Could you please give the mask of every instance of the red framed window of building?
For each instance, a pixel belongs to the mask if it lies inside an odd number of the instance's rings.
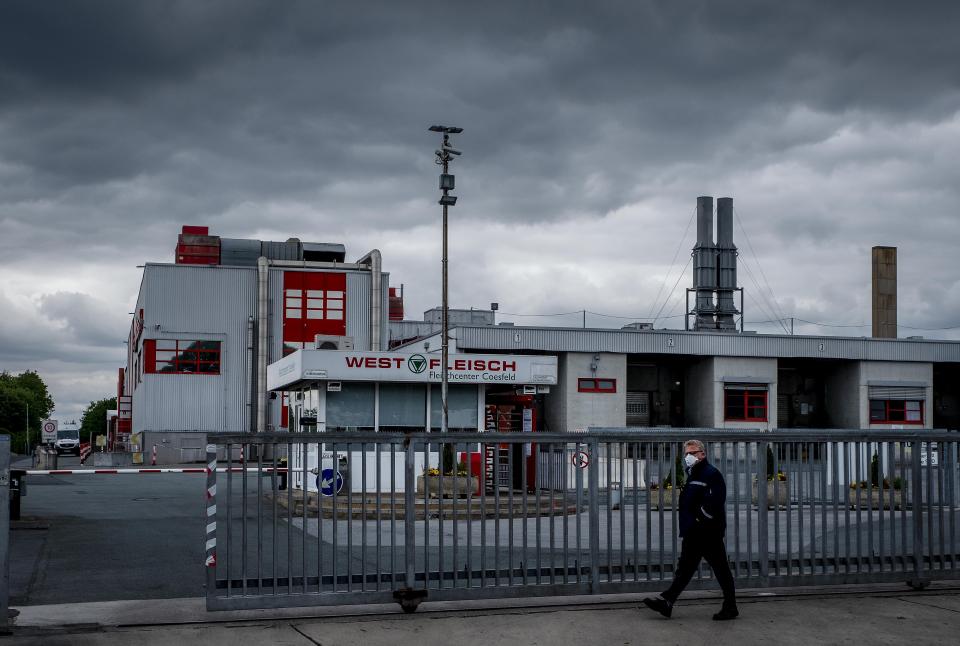
[[[616,393],[616,380],[607,378],[578,378],[578,392],[591,393]]]
[[[346,335],[346,274],[327,272],[303,272],[285,271],[283,278],[283,344],[296,348],[298,344],[313,344],[315,336],[319,334],[341,336]]]
[[[886,423],[920,425],[924,424],[924,400],[875,399],[870,399],[870,423]]]
[[[761,422],[768,422],[768,389],[766,385],[738,384],[724,387],[724,421]]]
[[[144,341],[145,355],[144,372],[150,374],[187,374],[216,375],[221,373],[221,341],[196,340],[149,339]]]

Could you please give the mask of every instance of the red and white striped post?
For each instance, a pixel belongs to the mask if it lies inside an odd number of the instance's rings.
[[[216,491],[217,469],[217,447],[213,445],[207,445],[207,462],[206,473],[207,477],[206,498],[206,554],[205,565],[207,572],[207,584],[209,590],[214,590],[216,583]]]
[[[158,448],[156,444],[155,443],[152,447],[152,449],[151,466],[155,466],[157,463],[157,452]]]

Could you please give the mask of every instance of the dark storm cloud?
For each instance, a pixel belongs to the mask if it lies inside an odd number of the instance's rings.
[[[544,312],[586,308],[617,315],[648,315],[661,283],[668,293],[688,254],[685,242],[676,267],[667,266],[699,194],[732,195],[752,246],[737,228],[736,239],[759,284],[744,276],[749,311],[843,323],[867,310],[869,246],[895,243],[901,248],[904,307],[919,324],[934,327],[960,321],[960,286],[948,262],[959,242],[953,221],[960,183],[960,78],[957,3],[702,1],[513,2],[99,1],[48,3],[14,0],[0,3],[0,302],[18,315],[0,322],[0,361],[44,360],[57,374],[70,402],[108,395],[78,390],[84,363],[117,352],[139,279],[136,263],[170,260],[181,224],[207,224],[220,236],[331,240],[346,243],[351,258],[379,246],[395,282],[415,283],[408,302],[413,313],[436,304],[436,137],[425,128],[436,121],[465,127],[455,141],[465,154],[453,163],[460,199],[451,223],[453,251],[470,262],[453,263],[452,299],[467,307],[494,300]],[[777,289],[781,304],[764,304],[761,270]],[[681,311],[677,295],[662,314]]]

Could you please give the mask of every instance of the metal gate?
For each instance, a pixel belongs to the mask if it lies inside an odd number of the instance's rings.
[[[208,447],[207,606],[212,610],[396,601],[411,612],[420,601],[652,591],[666,588],[679,553],[676,511],[682,441],[695,437],[706,442],[710,461],[720,469],[727,481],[727,550],[738,586],[761,587],[903,581],[919,587],[932,579],[957,577],[958,434],[942,432],[863,432],[859,431],[737,432],[696,429],[632,433],[619,429],[595,429],[583,434],[536,433],[536,446],[554,462],[561,453],[570,477],[526,479],[526,459],[521,483],[540,482],[539,487],[515,489],[498,483],[488,449],[527,442],[521,434],[295,434],[222,436]],[[275,489],[254,468],[235,473],[216,461],[217,448],[241,446],[272,445],[269,455],[289,455],[291,473],[285,489]],[[705,567],[690,587],[714,586]],[[508,461],[524,451],[506,451]],[[276,459],[257,468],[278,467]]]

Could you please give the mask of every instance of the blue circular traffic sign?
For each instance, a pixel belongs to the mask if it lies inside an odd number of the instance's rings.
[[[343,480],[342,476],[339,472],[335,472],[331,467],[327,469],[323,469],[317,477],[317,487],[321,494],[325,496],[330,496],[340,492],[343,486]]]

